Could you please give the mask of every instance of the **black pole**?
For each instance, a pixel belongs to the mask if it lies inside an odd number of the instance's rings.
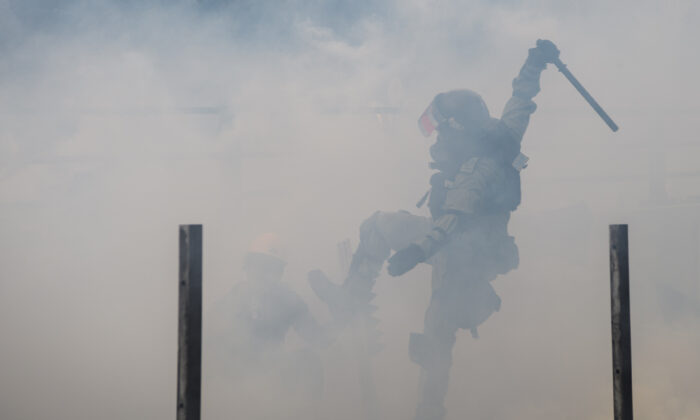
[[[633,420],[632,379],[630,311],[629,282],[628,233],[628,225],[610,225],[610,270],[611,292],[611,320],[612,342],[613,380],[614,404],[614,420]]]
[[[580,83],[568,69],[566,65],[557,58],[553,62],[558,69],[569,81],[577,90],[592,107],[596,112],[600,116],[613,132],[618,131],[618,126],[609,116],[597,102]]]
[[[179,225],[179,319],[178,352],[177,415],[177,420],[200,420],[201,383],[202,291],[202,225]]]

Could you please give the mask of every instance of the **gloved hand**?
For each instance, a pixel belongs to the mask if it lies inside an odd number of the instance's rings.
[[[425,261],[426,257],[422,248],[416,244],[412,244],[396,252],[392,257],[388,259],[388,266],[387,271],[392,276],[399,276],[414,268],[419,263]]]
[[[548,40],[544,40],[538,39],[536,43],[536,48],[529,49],[529,58],[543,65],[547,63],[552,63],[558,59],[560,52],[553,42]]]

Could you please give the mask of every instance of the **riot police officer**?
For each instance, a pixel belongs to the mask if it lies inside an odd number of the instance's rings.
[[[360,226],[360,242],[352,260],[349,272],[342,285],[336,286],[320,277],[310,277],[314,289],[341,322],[368,310],[374,284],[386,259],[390,276],[399,276],[422,262],[432,265],[432,293],[422,334],[412,334],[409,341],[410,359],[421,367],[419,400],[416,412],[416,420],[437,420],[445,417],[444,400],[448,386],[453,347],[458,329],[468,329],[476,338],[478,326],[500,307],[501,301],[491,285],[491,280],[516,268],[519,262],[517,246],[506,228],[511,214],[521,202],[520,171],[527,165],[527,159],[520,151],[521,141],[536,105],[531,99],[540,91],[539,80],[541,72],[558,57],[559,51],[551,41],[539,41],[529,54],[517,77],[512,81],[513,93],[506,105],[500,119],[492,118],[482,98],[471,90],[455,90],[438,94],[418,121],[425,136],[437,130],[437,138],[430,150],[434,172],[430,180],[430,189],[427,195],[431,217],[427,218],[404,212],[376,212]],[[393,249],[396,253],[388,258]]]

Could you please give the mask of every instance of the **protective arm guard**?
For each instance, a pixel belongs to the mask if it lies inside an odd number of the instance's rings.
[[[438,251],[448,240],[457,229],[459,218],[457,214],[444,214],[433,222],[431,231],[421,240],[417,243],[413,243],[406,247],[397,251],[388,261],[389,264],[387,268],[390,275],[395,276],[399,276],[412,269],[419,263],[424,262]]]
[[[546,66],[546,62],[537,48],[533,48],[529,50],[529,54],[517,77],[512,81],[513,91],[512,96],[505,106],[501,120],[507,128],[513,140],[520,143],[528,125],[530,116],[536,109],[536,104],[531,100],[540,90],[540,75]]]
[[[445,213],[433,222],[432,231],[417,244],[423,251],[426,260],[433,256],[443,245],[447,243],[449,239],[457,230],[459,223],[459,215],[455,213]]]

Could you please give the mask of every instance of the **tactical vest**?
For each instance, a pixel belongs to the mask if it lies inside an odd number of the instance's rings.
[[[504,177],[495,184],[488,185],[487,189],[484,193],[484,200],[477,213],[484,214],[502,212],[510,212],[515,210],[521,202],[521,195],[520,172],[509,166],[504,166]],[[444,206],[448,191],[451,187],[457,174],[450,176],[444,172],[438,172],[433,174],[430,180],[431,188],[429,194],[428,205],[433,219],[437,219],[445,213]]]

